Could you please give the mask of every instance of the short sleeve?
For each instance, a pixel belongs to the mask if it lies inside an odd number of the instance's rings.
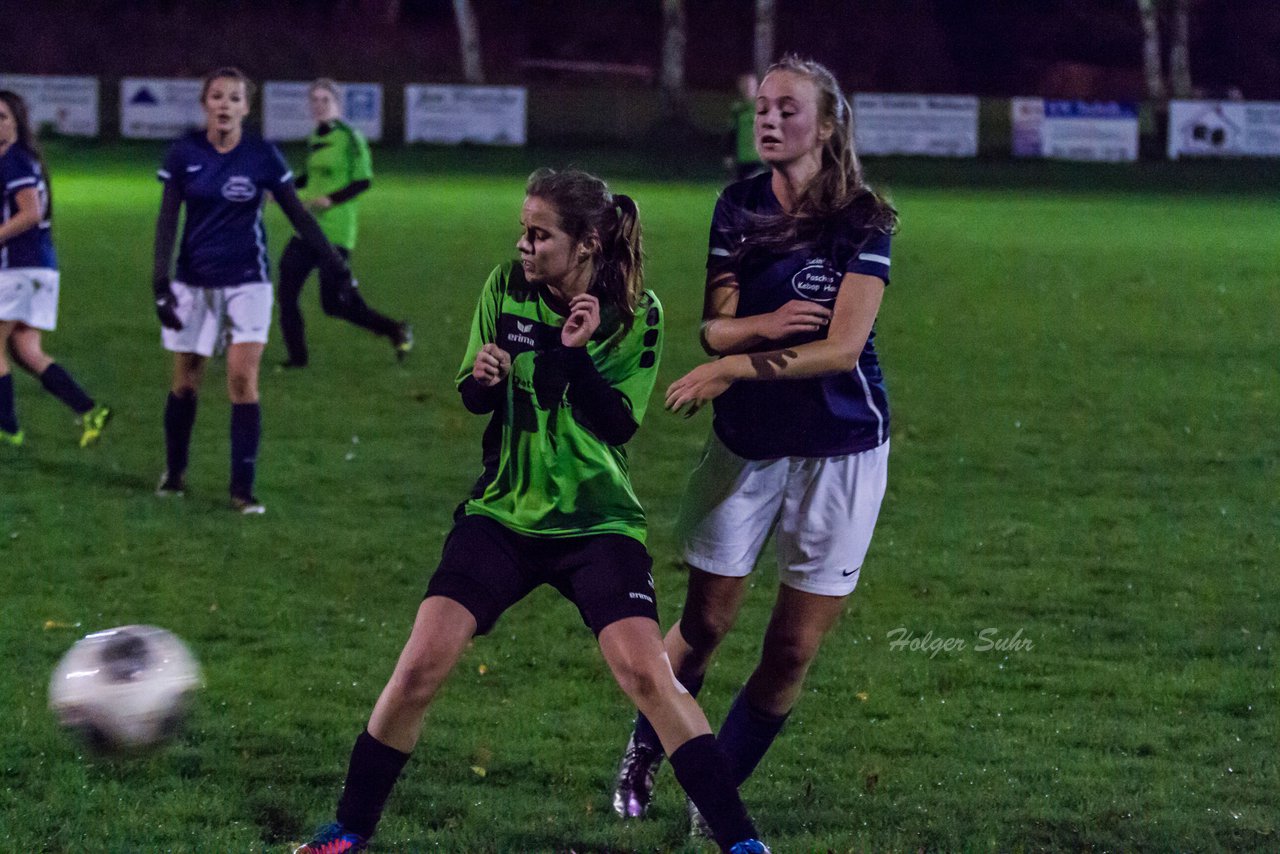
[[[494,342],[497,338],[497,322],[500,314],[503,294],[504,267],[501,265],[492,271],[484,286],[473,315],[467,348],[455,379],[455,385],[460,386],[467,377],[471,376],[476,357],[485,344]]]
[[[349,128],[350,147],[349,152],[349,181],[371,181],[373,177],[372,160],[370,150],[364,135],[354,128]]]
[[[294,177],[292,171],[279,148],[274,144],[266,143],[268,154],[266,172],[263,178],[268,187],[272,188],[279,187],[291,181]]]
[[[0,159],[0,181],[3,181],[3,189],[6,193],[12,193],[27,187],[37,187],[40,179],[34,164],[27,158],[19,156],[11,156]]]
[[[161,167],[157,172],[157,177],[162,183],[179,185],[186,172],[186,159],[184,155],[182,141],[178,140],[171,144],[165,156]]]
[[[716,204],[711,223],[708,244],[707,269],[718,272],[728,266],[736,243],[734,235],[739,231],[734,206],[722,194]]]
[[[652,292],[645,291],[631,328],[617,345],[604,351],[596,369],[606,381],[626,398],[636,424],[641,424],[655,384],[664,341],[664,316],[661,304]]]
[[[879,277],[888,285],[890,278],[890,255],[891,235],[876,230],[851,257],[845,272]]]

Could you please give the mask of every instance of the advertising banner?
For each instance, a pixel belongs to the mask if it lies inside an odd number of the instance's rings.
[[[1280,102],[1218,101],[1175,101],[1170,102],[1168,153],[1170,160],[1185,156],[1198,157],[1280,157]]]
[[[853,97],[853,104],[857,147],[860,154],[902,154],[953,157],[975,157],[978,145],[978,98],[970,96],[860,94]]]
[[[120,123],[121,135],[126,138],[159,139],[172,139],[193,128],[204,126],[204,115],[199,102],[201,83],[200,79],[172,78],[124,78],[120,85]]]
[[[266,138],[275,141],[293,141],[305,139],[315,127],[308,106],[308,90],[311,82],[271,81],[263,86],[263,131]],[[380,83],[339,83],[343,119],[362,133],[370,141],[381,141],[383,132],[383,89]]]
[[[1020,157],[1041,157],[1071,160],[1112,162],[1135,161],[1138,157],[1138,107],[1135,102],[1050,100],[1038,98],[1014,98],[1011,103],[1013,154]]]
[[[405,90],[405,141],[453,144],[472,143],[495,145],[520,146],[526,143],[526,90],[521,87],[440,85],[406,85]]]
[[[20,95],[27,103],[31,113],[31,121],[35,127],[50,126],[61,135],[95,137],[100,134],[98,78],[92,77],[14,75],[0,74],[0,89],[9,89]]]

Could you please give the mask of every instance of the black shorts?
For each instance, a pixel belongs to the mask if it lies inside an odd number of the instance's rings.
[[[656,598],[652,575],[652,561],[643,543],[622,534],[599,534],[568,538],[534,537],[514,532],[497,521],[482,515],[459,515],[444,544],[441,562],[428,584],[425,596],[444,596],[462,604],[477,619],[476,635],[488,634],[501,614],[542,584],[549,584],[576,605],[584,622],[597,636],[606,626],[625,618],[639,616],[657,620]]]

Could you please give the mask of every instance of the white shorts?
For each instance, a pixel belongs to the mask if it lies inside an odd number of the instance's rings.
[[[0,321],[18,321],[31,327],[52,332],[56,327],[58,305],[60,274],[58,270],[45,268],[12,268],[0,270]]]
[[[684,545],[684,559],[690,566],[717,575],[742,578],[750,573],[769,534],[774,532],[780,582],[803,592],[829,596],[846,596],[856,588],[886,488],[889,442],[860,453],[824,458],[788,457],[769,460],[746,460],[729,451],[713,432],[690,479],[680,510],[679,534]]]
[[[177,331],[162,327],[162,342],[165,349],[173,352],[192,353],[207,357],[223,352],[228,345],[243,343],[267,343],[272,314],[273,290],[270,282],[250,283],[220,288],[201,288],[174,281],[171,286],[177,300],[177,315],[184,327]]]

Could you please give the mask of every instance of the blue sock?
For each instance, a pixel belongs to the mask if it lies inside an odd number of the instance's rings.
[[[13,382],[11,373],[7,373],[0,377],[0,430],[15,435],[19,430],[16,414]]]
[[[187,469],[190,442],[197,409],[197,397],[194,391],[186,390],[180,395],[176,395],[172,392],[168,395],[164,415],[164,425],[167,459],[167,469],[169,474],[176,477],[182,476]]]
[[[232,404],[231,413],[231,473],[230,492],[232,496],[248,498],[252,496],[261,429],[261,409],[258,403]]]
[[[756,709],[746,700],[744,688],[736,697],[717,736],[717,740],[726,754],[734,784],[740,786],[752,773],[782,729],[788,715],[776,716]]]
[[[83,415],[93,408],[94,402],[67,372],[58,363],[52,363],[40,376],[41,382],[45,389],[78,414]]]
[[[637,744],[642,744],[659,752],[663,750],[660,739],[652,725],[642,713],[638,713],[636,717],[633,736]],[[700,676],[682,683],[692,696],[696,698],[702,686],[704,676]]]

